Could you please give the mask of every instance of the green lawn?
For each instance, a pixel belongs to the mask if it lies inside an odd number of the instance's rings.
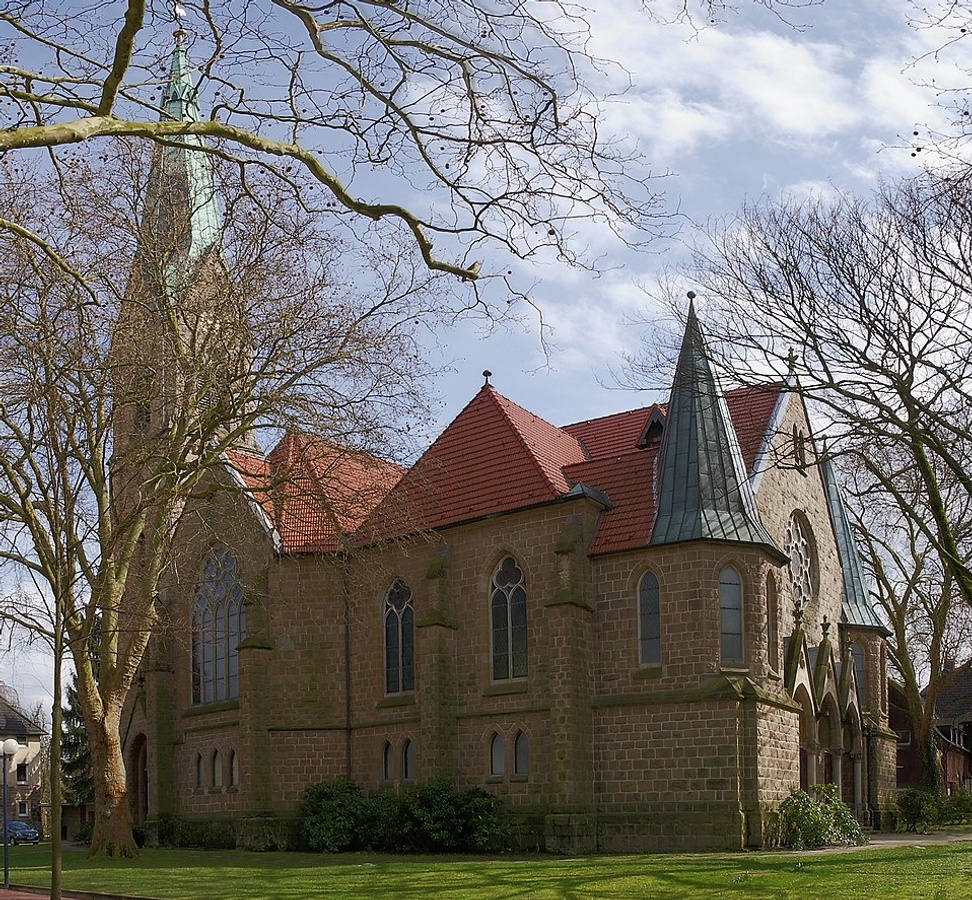
[[[710,897],[755,898],[848,898],[957,900],[972,897],[972,842],[847,852],[806,854],[772,853],[584,857],[506,856],[487,858],[399,857],[364,855],[321,856],[308,854],[145,850],[137,860],[114,862],[88,859],[83,851],[65,850],[64,888],[118,893],[136,897],[256,900],[341,897],[386,900],[421,897],[436,900],[466,900],[470,898],[577,898],[687,898]],[[14,884],[48,885],[49,847],[11,847],[11,879]]]

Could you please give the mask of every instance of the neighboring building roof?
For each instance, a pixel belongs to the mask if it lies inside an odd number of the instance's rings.
[[[945,675],[935,703],[935,715],[938,720],[946,720],[960,722],[972,722],[972,664],[966,663]]]
[[[701,328],[691,303],[674,377],[657,467],[657,512],[649,543],[654,546],[696,540],[716,540],[763,545],[783,556],[761,522],[738,440],[725,400],[709,361]]]
[[[846,509],[831,460],[825,454],[821,464],[822,477],[824,483],[829,511],[835,534],[843,581],[842,592],[843,619],[847,624],[884,629],[868,599],[862,566],[849,516]]]
[[[45,733],[44,729],[7,701],[0,696],[0,741],[10,737],[21,737],[25,739],[31,737],[39,737]]]

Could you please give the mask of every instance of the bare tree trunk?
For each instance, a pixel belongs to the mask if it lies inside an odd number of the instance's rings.
[[[127,778],[122,751],[119,727],[122,701],[112,696],[106,698],[103,718],[89,723],[87,727],[93,771],[104,776],[95,778],[95,817],[90,854],[107,856],[113,858],[130,858],[137,855],[137,847],[134,841],[127,792]]]

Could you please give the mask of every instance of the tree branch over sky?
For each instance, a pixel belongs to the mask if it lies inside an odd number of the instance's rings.
[[[367,0],[312,4],[283,0],[244,0],[229,4],[187,0],[181,19],[203,111],[198,122],[160,121],[159,95],[176,23],[170,2],[129,0],[122,16],[100,6],[64,0],[41,3],[22,0],[0,12],[0,152],[62,147],[105,135],[164,139],[189,133],[222,141],[223,152],[248,164],[260,163],[299,185],[303,203],[339,214],[397,221],[410,232],[428,266],[468,279],[476,276],[485,238],[524,258],[545,248],[574,263],[580,259],[570,240],[573,221],[593,217],[634,244],[649,238],[665,226],[660,196],[629,150],[599,130],[599,101],[591,92],[604,63],[586,55],[586,11],[567,2],[489,4],[474,0],[442,0],[420,4]]]

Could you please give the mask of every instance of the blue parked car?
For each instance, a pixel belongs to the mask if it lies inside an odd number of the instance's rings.
[[[35,829],[26,823],[17,821],[7,823],[6,830],[6,834],[8,842],[15,845],[26,843],[40,843],[40,833]]]

